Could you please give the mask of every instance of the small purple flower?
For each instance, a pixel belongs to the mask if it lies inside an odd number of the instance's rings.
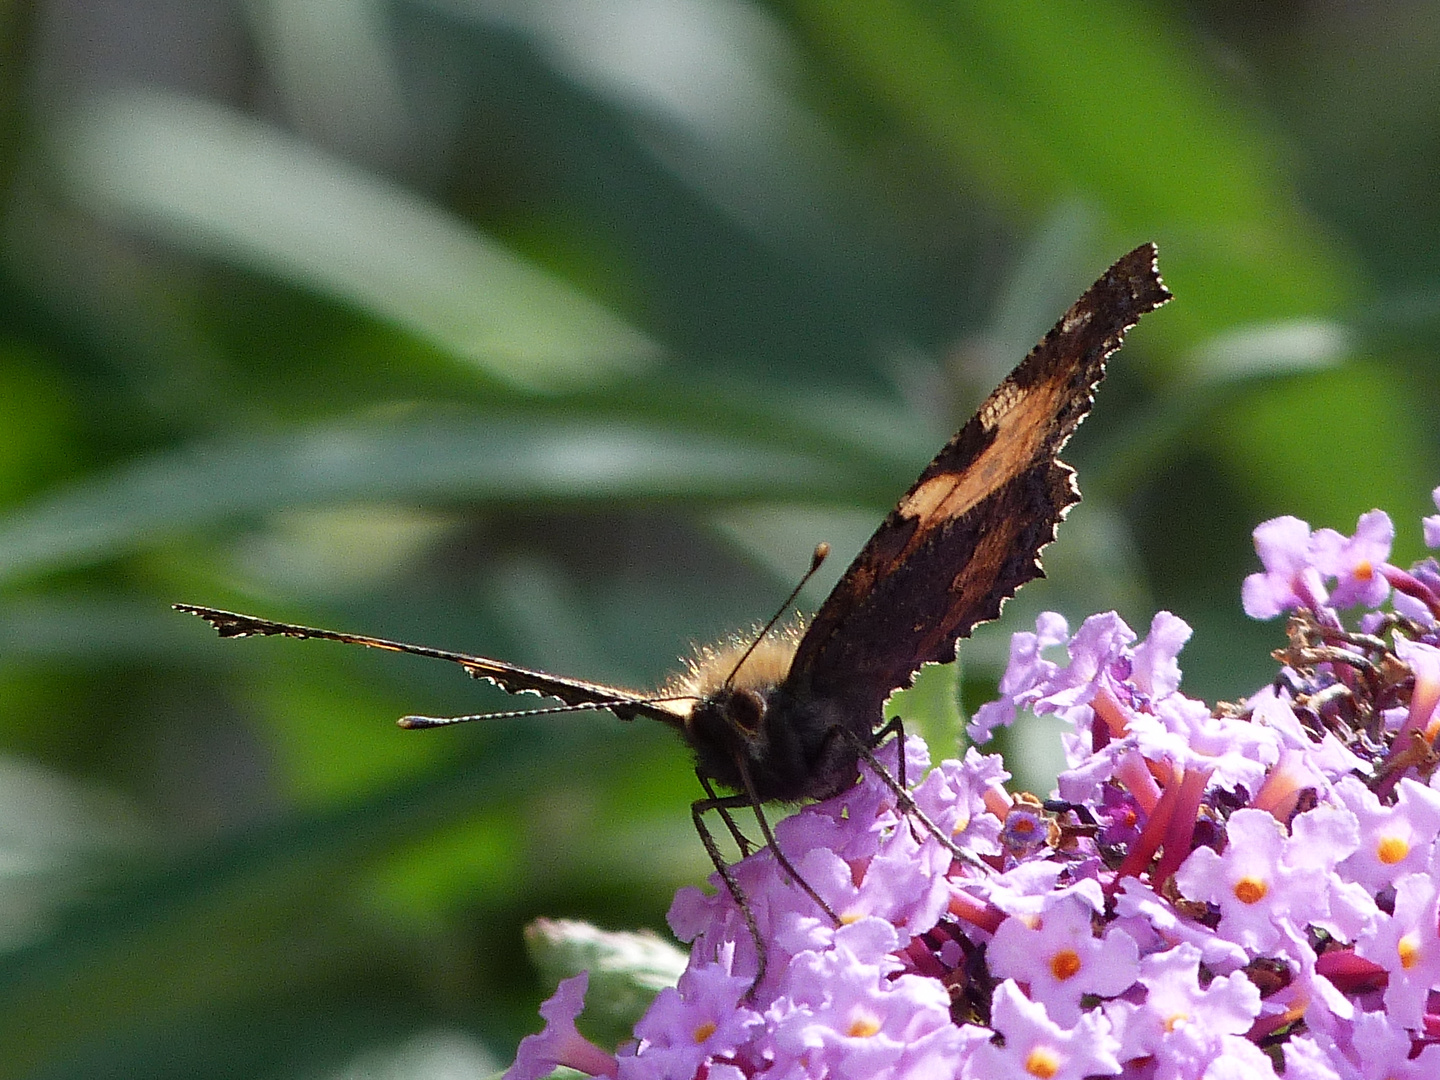
[[[541,1033],[527,1036],[520,1043],[514,1064],[504,1073],[503,1080],[539,1080],[550,1075],[558,1066],[566,1066],[591,1076],[616,1077],[618,1065],[615,1056],[606,1053],[583,1037],[575,1027],[575,1021],[582,1009],[588,981],[588,973],[583,973],[562,981],[553,996],[540,1006],[540,1014],[547,1024]]]
[[[1294,516],[1281,516],[1263,523],[1254,530],[1254,544],[1265,570],[1248,576],[1243,583],[1242,592],[1244,610],[1251,618],[1266,620],[1297,607],[1319,608],[1327,599],[1318,570],[1310,562],[1310,526]]]
[[[1005,816],[999,839],[1000,846],[1010,861],[1023,861],[1039,853],[1048,851],[1051,840],[1050,833],[1050,823],[1039,804],[1016,801]]]
[[[1106,783],[1101,787],[1099,805],[1093,808],[1095,816],[1101,827],[1097,838],[1101,844],[1113,849],[1123,848],[1134,842],[1140,834],[1139,824],[1141,812],[1133,795],[1112,783]]]
[[[1221,912],[1219,934],[1250,950],[1265,952],[1278,946],[1282,936],[1277,924],[1282,920],[1297,927],[1328,916],[1328,881],[1315,864],[1292,865],[1292,859],[1313,854],[1337,862],[1354,850],[1355,842],[1314,853],[1304,849],[1284,835],[1284,828],[1269,812],[1243,808],[1232,815],[1226,825],[1228,843],[1222,855],[1205,846],[1194,850],[1175,874],[1176,883],[1187,898],[1215,903]]]
[[[1147,1058],[1155,1059],[1159,1076],[1199,1075],[1202,1068],[1219,1055],[1222,1036],[1245,1035],[1262,1009],[1258,988],[1241,972],[1214,977],[1202,991],[1199,982],[1200,950],[1183,942],[1171,949],[1145,957],[1139,964],[1139,981],[1146,991],[1143,1002],[1123,1000],[1106,1003],[1104,1008],[1122,1045],[1119,1057],[1123,1061]]]
[[[1302,726],[1295,712],[1288,692],[1277,692],[1273,685],[1265,687],[1249,698],[1251,721],[1274,731],[1279,735],[1283,748],[1282,754],[1293,751],[1302,755],[1305,770],[1332,781],[1348,774],[1366,769],[1365,762],[1340,742],[1334,733],[1326,731],[1317,744],[1313,733]]]
[[[1257,1046],[1246,1038],[1227,1034],[1219,1039],[1215,1058],[1202,1071],[1175,1074],[1175,1080],[1189,1080],[1193,1077],[1197,1080],[1279,1080],[1269,1057]],[[1309,1077],[1304,1080],[1342,1080],[1337,1077]],[[1296,1079],[1287,1076],[1287,1080]]]
[[[767,1014],[769,1054],[774,1057],[773,1075],[831,1077],[864,1080],[869,1077],[922,1080],[929,1076],[955,1074],[969,1040],[950,1022],[948,994],[938,980],[907,974],[889,980],[879,966],[855,956],[841,941],[832,951],[800,953],[790,964],[777,1001]],[[944,1071],[934,1072],[937,1062],[944,1062]]]
[[[742,995],[748,990],[750,979],[731,975],[726,964],[715,963],[690,967],[682,977],[679,986],[662,989],[634,1030],[639,1042],[633,1054],[619,1057],[618,1080],[662,1080],[669,1077],[695,1076],[702,1064],[734,1056],[749,1040],[752,1030],[762,1023],[759,1014],[741,1004]]]
[[[1131,721],[1138,747],[1148,760],[1172,762],[1186,769],[1203,769],[1213,773],[1217,784],[1227,791],[1243,785],[1252,790],[1258,788],[1267,768],[1279,759],[1279,739],[1275,732],[1239,718],[1213,715],[1207,705],[1176,693],[1157,703],[1154,715],[1137,714]]]
[[[1007,915],[1037,916],[1063,896],[1072,895],[1096,912],[1104,910],[1105,898],[1099,883],[1092,878],[1084,878],[1068,883],[1063,879],[1068,878],[1065,866],[1053,860],[1037,860],[1014,865],[1004,873],[966,883],[975,891],[984,895],[991,905]]]
[[[1440,707],[1440,648],[1423,642],[1413,642],[1397,634],[1395,640],[1395,655],[1410,667],[1414,677],[1414,683],[1408,715],[1400,730],[1400,735],[1412,731],[1423,733],[1427,739],[1433,739],[1436,709]]]
[[[1389,586],[1383,574],[1394,541],[1394,527],[1389,515],[1379,510],[1372,510],[1359,518],[1355,535],[1348,538],[1332,529],[1318,529],[1311,537],[1311,560],[1323,575],[1339,579],[1329,598],[1330,606],[1342,608],[1360,605],[1370,608],[1378,607],[1388,595]]]
[[[1358,819],[1361,840],[1356,851],[1338,866],[1341,875],[1364,886],[1372,893],[1391,885],[1407,874],[1423,871],[1428,863],[1436,836],[1440,834],[1440,794],[1407,777],[1400,780],[1393,805],[1385,805],[1356,777],[1346,776],[1335,785],[1335,795]]]
[[[1010,778],[1000,755],[985,755],[970,746],[962,762],[950,759],[941,762],[912,790],[912,795],[922,811],[961,848],[979,855],[999,854],[998,838],[1002,824],[986,802],[987,793],[1003,790],[1004,783]]]
[[[1033,690],[1048,683],[1059,666],[1041,655],[1044,649],[1065,643],[1068,637],[1068,625],[1063,617],[1053,612],[1043,612],[1037,619],[1035,632],[1018,632],[1011,637],[1009,662],[999,684],[1000,698],[979,707],[966,731],[971,741],[978,744],[986,742],[995,728],[1009,725],[1015,721],[1018,707],[1025,705]]]
[[[1288,984],[1267,996],[1264,1005],[1265,1016],[1260,1027],[1274,1024],[1278,1015],[1282,1024],[1302,1016],[1310,1031],[1335,1037],[1344,1032],[1346,1023],[1357,1013],[1355,1003],[1341,992],[1318,968],[1319,958],[1309,939],[1309,933],[1288,926],[1282,928],[1285,940],[1274,955],[1284,961],[1289,970]]]
[[[991,1080],[998,1077],[1035,1078],[1039,1080],[1078,1080],[1097,1075],[1116,1075],[1123,1070],[1116,1056],[1119,1044],[1112,1034],[1110,1022],[1096,1009],[1084,1014],[1076,1025],[1066,1028],[1050,1019],[1044,1006],[1025,997],[1013,980],[1006,980],[996,987],[993,998],[992,1018],[995,1029],[1005,1038],[1003,1047],[987,1042],[977,1047],[963,1076],[977,1080]]]
[[[1366,1080],[1431,1080],[1440,1074],[1440,1045],[1428,1045],[1413,1057],[1414,1043],[1408,1032],[1395,1024],[1382,1011],[1363,1013],[1355,1019],[1346,1058],[1356,1068],[1356,1075]]]
[[[948,900],[949,886],[945,876],[952,856],[930,835],[919,841],[908,827],[897,828],[880,852],[869,861],[858,878],[852,867],[827,852],[812,851],[799,869],[833,907],[843,926],[868,916],[876,916],[915,935],[935,925]],[[822,880],[809,872],[826,856],[833,860]]]
[[[1034,711],[1069,716],[1072,708],[1090,705],[1101,688],[1117,678],[1122,679],[1128,675],[1128,670],[1118,673],[1114,670],[1117,664],[1129,669],[1129,648],[1136,639],[1136,634],[1117,613],[1112,611],[1088,617],[1069,643],[1070,662],[1065,668],[1055,671],[1042,687],[1038,685],[1033,707]]]
[[[998,928],[987,950],[987,961],[993,974],[1028,986],[1029,998],[1045,1005],[1048,1015],[1061,1026],[1071,1027],[1080,1020],[1082,996],[1114,997],[1133,985],[1139,972],[1137,943],[1123,930],[1113,930],[1101,939],[1093,934],[1091,908],[1074,898],[1067,896],[1047,905],[1039,918],[1010,917]]]
[[[1424,539],[1426,546],[1433,549],[1440,548],[1440,514],[1423,517],[1422,522],[1424,534]],[[1432,490],[1432,500],[1440,511],[1440,486]]]
[[[1176,692],[1181,682],[1181,672],[1178,662],[1178,655],[1193,634],[1192,628],[1182,619],[1167,611],[1161,611],[1153,617],[1148,635],[1133,651],[1131,679],[1137,689],[1152,701],[1164,698]]]
[[[1287,1040],[1282,1049],[1285,1065],[1284,1072],[1285,1080],[1345,1080],[1341,1073],[1332,1065],[1329,1054],[1312,1036],[1298,1035]]]
[[[1212,970],[1221,972],[1234,970],[1244,966],[1248,959],[1246,950],[1199,922],[1182,916],[1175,906],[1155,892],[1149,885],[1128,877],[1118,887],[1115,898],[1116,925],[1125,928],[1140,945],[1143,953],[1147,954],[1178,944],[1188,944],[1199,950],[1201,962]]]
[[[1286,925],[1292,929],[1310,925],[1324,930],[1333,938],[1351,942],[1371,922],[1376,910],[1369,893],[1361,887],[1345,882],[1335,871],[1336,866],[1350,856],[1359,846],[1359,826],[1355,815],[1344,807],[1324,803],[1296,816],[1292,820],[1283,858],[1285,866],[1309,891],[1308,903],[1294,906]]]
[[[1393,570],[1387,573],[1387,577],[1395,587],[1390,601],[1396,614],[1409,619],[1426,628],[1433,628],[1437,622],[1436,616],[1429,603],[1420,597],[1408,593],[1400,586],[1406,584]],[[1373,634],[1382,624],[1381,612],[1369,612],[1367,619],[1362,620],[1362,631]],[[1433,595],[1434,589],[1426,589]]]
[[[1385,1008],[1392,1022],[1416,1030],[1423,1028],[1430,992],[1440,986],[1440,936],[1437,931],[1440,921],[1440,883],[1434,874],[1440,869],[1433,862],[1428,872],[1406,875],[1396,884],[1393,915],[1380,913],[1372,930],[1362,935],[1356,945],[1356,953],[1389,971],[1389,979],[1384,994]]]

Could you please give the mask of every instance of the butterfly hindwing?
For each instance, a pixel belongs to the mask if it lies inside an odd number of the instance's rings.
[[[1055,537],[1057,524],[1080,498],[1072,470],[1057,455],[1090,408],[1107,360],[1142,315],[1166,303],[1171,296],[1159,277],[1154,246],[1146,243],[1119,260],[1071,308],[934,459],[870,539],[812,621],[799,646],[785,684],[798,694],[814,694],[842,704],[844,716],[877,720],[882,703],[895,688],[908,685],[923,663],[954,660],[956,642],[979,624],[997,617],[1003,603],[1023,584],[1043,574],[1038,552]]]

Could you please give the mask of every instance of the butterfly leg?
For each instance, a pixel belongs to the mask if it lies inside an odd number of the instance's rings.
[[[898,772],[904,777],[904,731],[902,722],[897,716],[888,722],[867,742],[848,729],[838,726],[832,729],[833,735],[851,744],[859,757],[894,794],[899,808],[904,815],[918,822],[947,849],[953,857],[988,873],[990,868],[971,853],[963,850],[932,821],[916,803],[902,780],[898,780],[890,774],[874,755],[874,747],[894,731],[900,740],[900,762]]]
[[[741,912],[757,952],[757,971],[744,999],[750,1001],[766,973],[768,959],[766,945],[760,933],[753,911],[730,866],[725,860],[712,834],[704,822],[703,814],[711,810],[718,810],[729,823],[728,810],[749,804],[749,798],[743,795],[715,797],[709,783],[704,784],[711,797],[692,803],[692,819],[701,841],[732,898]],[[731,822],[732,831],[739,833]]]
[[[740,830],[729,812],[730,806],[722,805],[723,801],[717,794],[707,776],[697,769],[696,776],[705,791],[712,808],[718,812],[736,843],[742,859],[746,857],[754,850],[754,846]],[[744,800],[737,805],[749,805],[748,800]]]
[[[702,815],[712,809],[724,814],[730,810],[748,806],[752,807],[765,840],[777,862],[789,878],[797,884],[836,925],[840,925],[839,917],[829,903],[817,893],[792,864],[778,844],[760,805],[744,792],[733,795],[700,800],[692,804],[692,816],[707,850],[738,904],[749,912],[737,885],[731,885],[733,878],[709,830],[703,823]]]
[[[763,811],[762,802],[757,793],[745,762],[737,758],[736,763],[743,785],[743,792],[732,797],[737,800],[744,800],[735,805],[748,805],[752,807],[763,837],[777,861],[785,872],[830,918],[838,927],[841,921],[831,907],[798,872],[781,849],[771,830]]]
[[[897,776],[899,788],[907,792],[909,789],[906,772],[905,732],[902,719],[897,715],[885,723],[871,738],[869,746],[872,750],[880,746],[891,733],[896,734],[898,744],[897,767]]]
[[[879,747],[890,734],[894,733],[897,741],[897,777],[898,787],[890,785],[897,792],[904,792],[899,801],[914,834],[914,820],[918,818],[944,843],[944,838],[939,836],[937,829],[930,823],[909,794],[909,786],[907,778],[907,761],[905,743],[905,732],[902,719],[898,715],[893,717],[872,735],[869,744],[872,750]],[[878,774],[884,775],[877,762],[868,757],[864,758]]]
[[[717,811],[737,835],[738,829],[729,817],[729,810],[752,806],[764,838],[776,860],[786,874],[822,909],[835,925],[840,925],[839,917],[832,908],[799,873],[779,846],[765,817],[760,803],[750,793],[739,793],[728,796],[716,797],[710,784],[701,777],[709,798],[692,803],[692,818],[703,845],[732,898],[741,910],[757,950],[758,970],[746,997],[750,997],[763,979],[767,964],[766,948],[756,923],[753,911],[730,867],[725,861],[712,834],[704,823],[703,815],[712,810]]]

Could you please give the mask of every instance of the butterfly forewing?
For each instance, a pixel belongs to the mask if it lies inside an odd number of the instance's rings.
[[[883,702],[894,689],[908,684],[923,663],[953,661],[957,641],[979,624],[997,617],[1003,603],[1024,583],[1042,575],[1038,552],[1055,537],[1056,525],[1079,499],[1073,470],[1056,455],[1089,410],[1107,360],[1140,317],[1171,299],[1159,276],[1154,246],[1146,243],[1119,260],[1075,304],[934,459],[878,529],[816,615],[799,646],[786,685],[796,696],[819,696],[842,704],[842,714],[858,728],[878,723]]]
[[[554,698],[573,706],[591,706],[608,709],[624,720],[642,716],[659,720],[671,726],[679,726],[690,702],[681,701],[673,708],[630,690],[533,670],[488,658],[362,635],[356,635],[257,618],[242,614],[188,604],[175,604],[174,609],[197,615],[211,624],[222,637],[279,636],[332,641],[444,660],[460,665],[474,678],[487,680],[510,693],[534,693]]]

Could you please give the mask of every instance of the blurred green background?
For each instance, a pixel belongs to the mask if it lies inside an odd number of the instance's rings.
[[[807,0],[14,0],[0,3],[0,589],[0,1077],[456,1077],[505,1064],[545,990],[522,950],[521,927],[539,914],[661,928],[671,892],[709,869],[687,814],[697,790],[683,750],[666,731],[601,716],[539,717],[437,732],[399,732],[395,716],[508,708],[512,699],[426,661],[288,640],[226,641],[166,606],[179,599],[433,644],[640,686],[657,680],[688,646],[767,617],[823,538],[838,552],[804,602],[813,606],[896,497],[982,396],[1107,264],[1141,240],[1156,240],[1175,301],[1136,330],[1070,453],[1087,496],[1046,556],[1049,573],[963,651],[965,704],[989,697],[1011,633],[1051,606],[1073,619],[1115,606],[1142,632],[1156,608],[1175,610],[1198,630],[1182,658],[1191,694],[1235,699],[1267,681],[1280,626],[1247,624],[1237,602],[1255,523],[1282,512],[1344,529],[1377,504],[1399,522],[1398,562],[1420,554],[1418,522],[1440,473],[1440,198],[1440,12],[1433,3]],[[1009,745],[1021,782],[1043,785],[1055,757],[1050,735]]]

